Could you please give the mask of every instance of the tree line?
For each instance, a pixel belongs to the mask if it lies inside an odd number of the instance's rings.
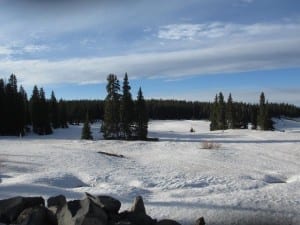
[[[57,101],[54,93],[52,90],[51,99],[46,99],[43,87],[39,89],[35,84],[30,98],[29,100],[27,94],[22,86],[18,87],[17,77],[13,73],[5,83],[4,79],[0,79],[0,135],[11,135],[22,136],[32,128],[32,131],[40,135],[51,134],[55,128],[64,128],[68,127],[67,122],[66,105],[63,100]]]
[[[115,108],[118,112],[112,113],[114,120],[115,128],[108,126],[105,134],[109,138],[133,138],[136,134],[136,122],[131,118],[136,118],[137,99],[132,101],[127,73],[124,78],[122,90],[116,75],[108,75],[107,94],[106,100],[57,100],[53,91],[50,99],[46,99],[44,90],[35,86],[29,99],[23,87],[18,85],[16,76],[12,74],[7,81],[0,79],[0,135],[23,135],[32,127],[33,131],[39,134],[47,134],[52,133],[53,129],[60,128],[66,128],[70,124],[77,124],[85,122],[88,113],[89,122],[102,121],[106,118],[110,119],[108,115],[110,108]],[[223,94],[217,94],[213,102],[206,102],[156,99],[145,100],[140,89],[140,95],[138,95],[145,109],[145,114],[143,117],[151,119],[206,119],[211,121],[211,129],[225,129],[246,128],[250,122],[254,128],[267,129],[272,129],[270,118],[282,116],[291,117],[300,117],[300,108],[290,104],[282,103],[270,103],[264,99],[257,104],[252,104],[234,101],[231,94],[225,102]],[[262,123],[263,107],[265,110],[265,124]],[[124,115],[124,111],[131,112]],[[106,102],[114,103],[110,105]]]

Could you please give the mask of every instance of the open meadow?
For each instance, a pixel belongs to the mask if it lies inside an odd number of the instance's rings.
[[[203,215],[208,225],[225,224],[245,224],[255,222],[269,224],[276,223],[296,225],[300,225],[300,122],[295,120],[276,120],[276,131],[232,130],[209,132],[209,121],[193,121],[189,120],[175,121],[150,121],[149,126],[149,137],[159,137],[158,142],[102,140],[98,124],[91,125],[95,141],[80,140],[81,126],[72,126],[68,129],[55,129],[54,134],[47,136],[28,135],[23,138],[11,137],[0,137],[0,155],[1,159],[0,176],[0,199],[12,197],[17,195],[28,196],[37,196],[41,195],[46,197],[63,194],[69,199],[80,198],[87,192],[94,194],[106,194],[118,198],[122,203],[122,210],[127,209],[136,195],[143,196],[148,214],[158,219],[169,218],[177,220],[183,224],[193,224],[198,217]],[[123,158],[100,154],[99,151],[125,156]],[[192,127],[196,132],[190,133]]]

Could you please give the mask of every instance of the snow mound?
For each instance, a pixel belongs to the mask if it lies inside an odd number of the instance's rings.
[[[90,186],[88,185],[82,181],[77,177],[71,174],[63,174],[62,176],[58,177],[46,177],[36,180],[36,183],[38,183],[51,186],[62,188],[77,188],[82,187],[86,187]]]

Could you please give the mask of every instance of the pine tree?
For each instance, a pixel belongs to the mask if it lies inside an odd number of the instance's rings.
[[[26,135],[25,134],[25,127],[27,124],[28,114],[27,116],[28,110],[28,101],[26,92],[22,86],[21,85],[19,90],[18,97],[18,115],[19,113],[18,117],[19,131],[22,136]]]
[[[216,94],[214,101],[213,105],[212,105],[211,109],[210,122],[211,120],[210,126],[210,130],[213,131],[218,129],[218,97]]]
[[[258,127],[262,130],[266,130],[266,111],[265,96],[263,91],[260,96],[259,110],[258,115],[257,123]]]
[[[22,115],[20,115],[19,102],[19,96],[16,76],[12,73],[5,88],[6,96],[5,106],[6,110],[6,121],[5,119],[6,126],[5,124],[6,130],[6,134],[11,135],[20,135],[21,132],[22,134],[23,126],[20,124],[22,119]]]
[[[122,90],[123,90],[123,94],[121,98],[120,107],[120,125],[121,137],[126,139],[130,139],[132,135],[133,118],[134,114],[134,104],[130,91],[131,88],[129,84],[127,73],[126,73],[124,78]]]
[[[67,112],[66,105],[65,100],[64,102],[61,98],[58,105],[59,109],[59,127],[64,128],[68,128],[67,117]]]
[[[105,105],[104,118],[102,130],[103,130],[103,135],[105,139],[112,139],[119,138],[120,136],[120,93],[119,95],[120,87],[119,82],[116,75],[112,74],[109,74],[107,78],[108,83],[106,87],[107,93],[107,95],[105,99]]]
[[[227,128],[230,129],[234,129],[235,127],[235,120],[234,115],[233,102],[232,97],[230,92],[228,99],[226,107],[226,118]]]
[[[92,137],[91,131],[89,117],[88,113],[86,113],[86,118],[83,126],[81,135],[81,139],[89,140],[93,140],[93,135]]]
[[[217,118],[218,126],[217,128],[221,130],[227,129],[226,128],[225,113],[226,109],[224,100],[224,96],[223,96],[222,92],[220,92],[218,98],[219,102],[218,103],[218,116]]]
[[[49,111],[48,106],[43,88],[40,88],[40,109],[42,121],[41,128],[41,134],[44,135],[52,134],[53,132],[50,124]]]
[[[148,129],[148,117],[147,112],[146,105],[141,88],[139,88],[136,104],[135,111],[136,109],[136,117],[135,132],[135,136],[136,136],[138,140],[145,140],[147,139]]]
[[[42,123],[41,120],[40,103],[40,93],[37,86],[35,85],[33,89],[32,95],[30,101],[31,114],[31,118],[33,130],[33,132],[37,133],[41,133],[40,128]]]
[[[54,91],[51,92],[50,107],[50,115],[52,127],[55,129],[60,127],[59,120],[59,114],[58,103],[54,93]]]
[[[6,116],[5,109],[5,97],[6,99],[5,92],[5,85],[3,79],[0,79],[0,135],[4,135],[5,133],[6,128],[5,125]]]

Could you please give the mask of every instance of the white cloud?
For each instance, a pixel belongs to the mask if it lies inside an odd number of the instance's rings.
[[[6,56],[12,54],[13,51],[10,47],[6,46],[0,46],[0,57],[2,55]]]
[[[199,40],[214,39],[235,38],[239,39],[246,38],[262,38],[271,37],[275,38],[284,36],[288,35],[297,37],[300,33],[300,23],[261,23],[249,24],[245,25],[241,24],[232,23],[212,22],[214,23],[190,24],[172,24],[160,27],[158,34],[157,33],[158,38],[164,39],[177,40]]]
[[[122,76],[127,71],[131,78],[142,78],[165,77],[166,79],[173,78],[183,78],[187,76],[213,74],[259,70],[263,70],[292,67],[299,67],[300,63],[300,49],[294,46],[300,46],[300,38],[295,39],[287,39],[249,43],[240,43],[228,45],[221,45],[208,48],[157,53],[134,54],[121,56],[85,58],[75,58],[58,61],[38,60],[22,60],[16,61],[7,59],[0,61],[0,74],[6,74],[15,73],[21,79],[21,83],[28,85],[38,84],[41,85],[59,83],[74,83],[79,84],[105,82],[106,76],[110,73],[115,73]]]
[[[246,3],[253,3],[255,1],[253,0],[241,0],[241,2]]]
[[[29,53],[33,53],[45,51],[49,50],[49,47],[45,45],[37,45],[29,44],[31,45],[27,45],[22,48],[24,52]]]

